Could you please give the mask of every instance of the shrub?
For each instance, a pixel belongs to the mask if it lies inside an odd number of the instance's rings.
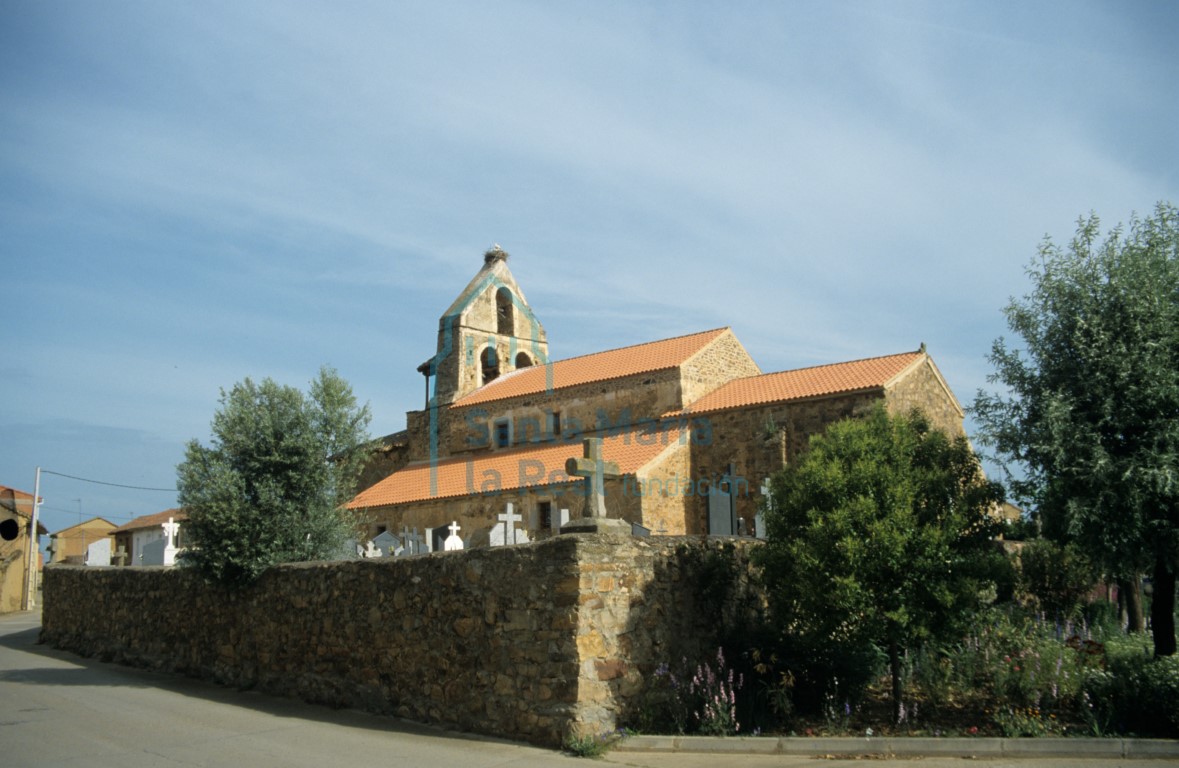
[[[1149,736],[1179,738],[1179,657],[1152,657],[1148,638],[1139,634],[1106,644],[1106,668],[1090,670],[1083,683],[1084,705],[1095,731],[1104,732],[1112,731]]]
[[[640,716],[640,728],[658,724],[667,724],[680,733],[699,733],[709,735],[731,735],[741,731],[738,716],[738,694],[744,686],[744,676],[727,665],[722,648],[718,648],[715,657],[715,667],[708,661],[693,666],[683,658],[679,671],[673,671],[665,664],[655,671],[656,682]]]

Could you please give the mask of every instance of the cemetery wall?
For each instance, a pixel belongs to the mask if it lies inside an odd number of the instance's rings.
[[[181,673],[238,687],[253,688],[329,705],[354,707],[465,730],[555,746],[571,735],[590,735],[612,730],[633,718],[658,664],[708,657],[732,627],[759,611],[762,599],[749,573],[750,541],[694,538],[564,535],[541,543],[388,559],[285,565],[268,570],[254,585],[233,591],[205,584],[189,569],[52,566],[45,572],[42,641],[89,657]]]

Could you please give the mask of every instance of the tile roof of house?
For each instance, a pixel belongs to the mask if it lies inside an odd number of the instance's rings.
[[[516,370],[498,378],[455,402],[453,407],[462,407],[595,382],[615,379],[677,367],[729,329],[720,328],[703,332],[596,353]]]
[[[560,441],[497,451],[489,451],[443,459],[434,464],[428,461],[408,465],[359,494],[347,506],[350,510],[387,506],[437,499],[461,497],[479,494],[490,477],[496,479],[495,491],[507,491],[579,480],[565,475],[565,460],[584,455],[581,441]],[[665,427],[657,431],[641,428],[603,438],[602,453],[604,460],[617,463],[622,474],[634,474],[682,438],[678,427]]]
[[[913,365],[927,357],[922,350],[856,361],[825,365],[748,377],[732,380],[695,401],[682,412],[694,414],[745,407],[755,405],[818,397],[884,388]]]
[[[104,518],[100,517],[93,517],[81,523],[77,523],[52,533],[53,536],[63,536],[76,529],[81,529],[94,526],[97,523],[103,524],[113,530],[116,526],[112,523]]]
[[[171,517],[178,521],[187,520],[187,514],[181,509],[175,508],[139,517],[111,531],[110,534],[114,534],[149,528],[157,527],[167,522]]]

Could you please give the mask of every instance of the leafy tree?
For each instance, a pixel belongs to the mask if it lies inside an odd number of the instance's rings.
[[[1028,271],[1033,290],[1021,300],[1012,299],[1005,310],[1009,328],[1022,339],[1022,347],[1009,347],[1002,337],[994,343],[989,359],[996,368],[989,380],[1007,387],[1007,394],[979,393],[974,406],[982,443],[993,448],[1000,459],[1012,463],[1011,490],[1037,508],[1046,537],[1076,541],[1091,558],[1122,583],[1137,583],[1137,574],[1153,567],[1154,599],[1151,612],[1156,656],[1175,654],[1174,600],[1179,550],[1179,214],[1173,205],[1159,204],[1150,219],[1132,218],[1128,231],[1116,226],[1102,241],[1098,217],[1082,218],[1066,251],[1046,238]]]
[[[867,658],[873,645],[888,652],[895,720],[901,717],[901,653],[956,626],[981,604],[990,585],[985,575],[991,558],[1002,557],[991,541],[997,525],[989,514],[1002,500],[1002,488],[983,477],[977,458],[964,437],[951,438],[932,427],[919,412],[893,418],[880,405],[864,418],[839,422],[812,440],[808,453],[771,480],[772,506],[767,511],[767,545],[761,555],[771,599],[790,636],[803,636],[806,647],[834,649],[835,656]]]
[[[1034,597],[1047,615],[1055,619],[1076,619],[1080,614],[1085,596],[1092,591],[1099,574],[1091,562],[1074,543],[1061,544],[1048,539],[1036,539],[1024,546],[1019,553],[1020,586],[1029,594]]]
[[[178,470],[179,502],[188,515],[186,530],[190,547],[184,555],[212,580],[233,585],[251,581],[264,569],[275,563],[320,559],[337,552],[350,527],[340,508],[352,495],[363,457],[353,450],[367,439],[368,406],[358,407],[350,387],[334,370],[325,367],[311,384],[309,397],[292,387],[278,385],[269,378],[257,384],[248,378],[221,395],[220,406],[212,421],[213,442],[209,448],[191,440]]]

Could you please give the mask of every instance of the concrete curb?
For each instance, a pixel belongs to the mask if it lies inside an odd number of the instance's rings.
[[[691,736],[640,736],[627,737],[613,745],[612,750],[622,752],[670,752],[736,754],[825,755],[871,756],[884,755],[942,757],[1074,757],[1119,759],[1126,758],[1179,758],[1179,740],[1104,738],[1007,738],[985,737],[970,738],[874,737],[713,737]]]

